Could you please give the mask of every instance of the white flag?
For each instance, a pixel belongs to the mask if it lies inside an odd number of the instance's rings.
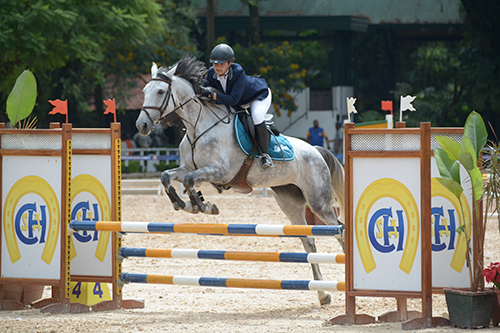
[[[412,104],[411,104],[416,97],[417,96],[412,96],[408,95],[406,96],[401,96],[400,103],[400,110],[403,111],[409,110],[412,111],[416,111]]]
[[[402,115],[403,111],[409,110],[412,111],[416,111],[416,109],[412,106],[411,102],[417,97],[408,95],[403,97],[401,94],[400,105],[400,122],[402,122]]]
[[[351,122],[350,118],[350,114],[353,113],[358,113],[354,105],[356,101],[356,98],[350,97],[348,98],[347,99],[347,105],[348,117],[348,121]]]

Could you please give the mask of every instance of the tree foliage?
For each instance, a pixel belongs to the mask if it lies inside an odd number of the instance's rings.
[[[461,0],[464,9],[465,39],[463,56],[467,61],[463,69],[463,75],[472,83],[471,92],[471,100],[476,110],[481,110],[484,116],[485,120],[491,122],[496,129],[500,124],[500,118],[498,114],[500,107],[500,60],[500,23],[498,19],[500,12],[500,7],[498,2],[486,0]]]
[[[100,1],[90,0],[22,0],[16,1],[0,0],[0,75],[3,79],[0,83],[0,111],[4,110],[6,97],[20,73],[28,68],[36,75],[39,82],[39,104],[36,111],[42,120],[50,106],[42,101],[55,98],[68,99],[71,112],[76,117],[72,120],[93,118],[89,114],[85,115],[84,111],[90,111],[89,101],[103,93],[97,94],[112,77],[119,82],[126,78],[131,78],[141,71],[146,73],[152,61],[164,60],[166,63],[179,58],[185,51],[195,51],[194,45],[189,36],[195,17],[191,1],[117,0]],[[103,107],[98,102],[96,108]]]
[[[302,56],[302,51],[292,47],[289,42],[274,45],[270,43],[256,45],[245,48],[238,44],[235,48],[236,61],[242,65],[248,75],[259,75],[265,78],[273,93],[273,103],[277,111],[279,106],[279,108],[291,111],[298,109],[293,98],[289,93],[295,91],[302,91],[305,87],[304,78],[308,72],[298,64],[301,60]]]
[[[330,88],[331,72],[327,64],[328,54],[328,50],[322,43],[312,40],[310,41],[296,41],[292,42],[286,41],[280,43],[274,42],[268,42],[247,47],[237,44],[234,48],[237,62],[241,64],[249,75],[259,75],[266,80],[273,93],[273,104],[278,113],[280,108],[289,112],[297,110],[297,106],[291,94],[302,91],[306,86],[316,88]],[[282,34],[279,32],[273,32],[276,34]],[[310,34],[314,32],[302,32]]]
[[[412,67],[405,72],[402,81],[398,83],[394,92],[394,100],[399,100],[400,96],[408,94],[418,96],[413,103],[418,112],[405,114],[408,126],[419,126],[420,121],[429,121],[435,126],[459,126],[463,121],[463,117],[471,111],[468,102],[468,92],[470,88],[470,83],[459,75],[463,64],[460,54],[460,48],[457,44],[438,42],[424,44],[414,49],[409,58]]]
[[[498,20],[500,13],[500,7],[498,3],[485,0],[462,0],[464,26],[464,37],[461,41],[453,42],[428,42],[417,47],[411,54],[408,69],[400,79],[394,94],[395,101],[402,94],[410,94],[419,96],[413,103],[419,112],[407,116],[407,126],[418,126],[420,121],[430,121],[436,126],[461,126],[471,110],[476,110],[495,128],[500,126],[500,119],[498,115],[500,108],[500,60],[500,24]]]

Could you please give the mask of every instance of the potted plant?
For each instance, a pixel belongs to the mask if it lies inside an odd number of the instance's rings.
[[[489,263],[491,264],[483,270],[483,275],[488,283],[493,283],[494,287],[493,288],[494,292],[495,290],[496,298],[494,301],[493,309],[491,318],[493,326],[499,325],[500,321],[500,262]]]
[[[462,214],[464,223],[457,228],[457,232],[464,236],[467,248],[466,255],[466,260],[469,271],[470,287],[467,291],[455,289],[443,289],[446,298],[451,324],[455,326],[464,326],[470,328],[482,326],[483,327],[489,326],[494,296],[493,292],[484,290],[483,267],[483,261],[484,245],[487,217],[479,215],[482,210],[479,206],[483,199],[488,203],[488,196],[492,195],[491,188],[483,187],[483,174],[478,162],[481,157],[481,153],[487,142],[487,132],[482,117],[474,111],[469,114],[464,127],[464,134],[461,143],[449,137],[437,136],[436,139],[443,149],[434,149],[437,164],[441,177],[437,180],[460,200],[463,190],[460,173],[461,166],[467,172],[468,180],[467,185],[472,187],[475,216],[475,223],[465,220],[464,207],[460,205],[461,211],[456,213]],[[478,305],[485,308],[478,310]],[[473,246],[476,253],[473,253]],[[484,210],[486,215],[488,210]]]

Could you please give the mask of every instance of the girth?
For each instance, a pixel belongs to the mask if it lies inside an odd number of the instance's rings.
[[[240,168],[232,180],[225,184],[221,185],[216,185],[224,190],[228,190],[232,188],[235,192],[246,194],[251,193],[253,189],[249,184],[247,180],[247,176],[250,169],[255,159],[256,153],[256,149],[254,149],[251,154],[247,155]]]
[[[247,180],[247,176],[250,169],[254,161],[257,154],[257,146],[255,136],[255,129],[251,114],[248,110],[244,109],[238,109],[237,107],[236,115],[240,120],[244,127],[252,143],[253,148],[251,153],[247,155],[240,168],[232,180],[227,183],[223,185],[214,185],[217,187],[221,188],[225,190],[232,189],[237,192],[247,194],[252,192],[253,188],[249,184]],[[272,135],[279,135],[279,133],[272,123],[270,127]]]

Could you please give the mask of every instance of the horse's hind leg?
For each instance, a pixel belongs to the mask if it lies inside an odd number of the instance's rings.
[[[306,202],[301,190],[294,185],[285,185],[287,186],[274,187],[272,188],[275,193],[275,198],[281,209],[290,220],[293,225],[306,225],[305,216],[305,210]],[[311,253],[316,253],[316,248],[315,243],[313,238],[301,238],[302,243],[306,252]],[[326,305],[331,303],[331,296],[324,291],[318,291],[318,297],[321,305]],[[311,264],[314,280],[323,280],[318,264]]]
[[[312,212],[322,221],[327,225],[344,225],[338,219],[333,208],[333,198],[331,186],[325,179],[316,180],[316,187],[311,186],[305,187],[303,194]],[[337,240],[345,253],[345,248],[344,239],[340,235]],[[307,184],[315,184],[315,180],[311,178]]]
[[[309,253],[316,253],[317,251],[314,239],[312,238],[301,238],[302,243],[305,250]],[[321,305],[327,305],[331,303],[331,296],[327,293],[323,291],[318,291],[318,297]],[[318,264],[313,263],[311,265],[313,273],[313,276],[315,280],[323,280],[321,272]]]

